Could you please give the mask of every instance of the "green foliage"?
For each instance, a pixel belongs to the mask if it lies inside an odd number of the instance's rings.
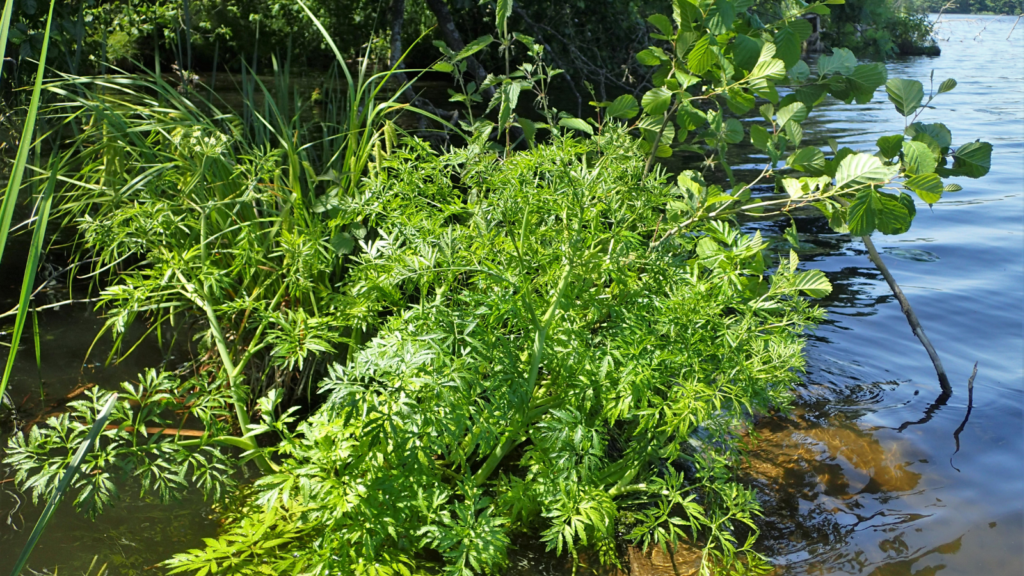
[[[440,554],[446,574],[470,574],[501,567],[513,531],[538,530],[550,549],[563,554],[614,537],[620,510],[634,510],[646,520],[631,528],[631,539],[647,544],[675,542],[674,526],[707,548],[708,567],[763,563],[740,532],[753,530],[757,501],[726,472],[742,451],[736,427],[752,413],[784,406],[802,360],[800,331],[820,316],[797,296],[800,290],[829,289],[822,275],[795,272],[795,261],[768,275],[762,238],[742,236],[723,223],[650,249],[664,209],[681,210],[689,193],[656,172],[646,175],[636,142],[617,129],[585,141],[566,139],[501,158],[497,153],[438,155],[415,140],[388,158],[369,192],[380,200],[369,219],[381,238],[364,253],[352,274],[352,290],[390,296],[378,306],[389,308],[405,299],[415,303],[396,311],[350,365],[333,367],[323,386],[330,395],[325,405],[273,449],[281,471],[257,481],[257,502],[307,537],[290,548],[252,556],[252,562],[276,560],[294,552],[307,563],[306,570],[403,572],[428,549]],[[242,523],[229,526],[222,544],[176,557],[170,565],[193,570],[235,560],[236,552],[214,553],[229,543],[249,550],[257,541]],[[698,476],[685,482],[680,471],[691,466]],[[673,510],[667,518],[649,516],[647,510]],[[688,502],[684,510],[673,509],[676,499]]]
[[[16,204],[21,192],[23,178],[28,161],[29,150],[35,145],[36,123],[45,71],[48,44],[44,43],[37,66],[33,86],[20,140],[0,207],[0,260],[4,253]],[[55,162],[51,160],[49,177],[43,193],[37,200],[37,207],[40,211],[33,227],[33,236],[18,304],[18,312],[14,333],[0,382],[0,398],[4,395],[10,378],[30,304],[30,300],[51,206],[55,183]],[[11,1],[5,5],[2,22],[2,36],[6,37],[10,23]],[[51,2],[46,19],[47,31],[44,35],[44,41],[49,39],[49,25],[52,21],[54,2]],[[37,145],[37,159],[41,156]]]
[[[109,396],[103,407],[93,414],[92,423],[88,430],[88,434],[77,442],[65,444],[62,448],[67,448],[69,456],[73,448],[77,445],[77,450],[60,475],[60,479],[49,498],[21,553],[15,563],[11,576],[19,576],[27,563],[31,553],[68,489],[77,478],[83,461],[89,453],[105,425],[117,399],[117,394]]]
[[[947,0],[911,0],[907,3],[909,9],[923,13],[936,13],[940,12],[960,14],[999,14],[1018,15],[1024,13],[1024,3],[1020,0],[955,0],[951,2]]]
[[[177,498],[191,486],[197,486],[210,497],[219,498],[235,483],[230,474],[238,467],[236,461],[214,440],[230,432],[230,424],[223,421],[231,409],[231,394],[222,384],[204,375],[182,382],[177,375],[148,371],[137,384],[123,383],[118,394],[93,388],[87,391],[87,399],[70,403],[68,412],[50,418],[45,424],[33,427],[29,434],[13,436],[7,449],[7,462],[17,470],[17,482],[37,500],[53,498],[59,488],[57,482],[73,464],[70,459],[74,449],[90,434],[91,423],[97,421],[102,408],[119,395],[107,426],[98,435],[94,449],[80,463],[86,473],[77,476],[66,490],[75,493],[75,506],[93,517],[118,498],[119,488],[132,478],[142,493],[153,493],[165,502]],[[204,428],[198,439],[179,428],[190,414]],[[55,452],[66,456],[54,458]]]
[[[917,212],[909,190],[931,204],[952,189],[941,177],[981,177],[990,166],[991,146],[977,141],[956,147],[946,126],[917,121],[937,95],[956,87],[951,80],[928,92],[914,80],[889,80],[881,64],[860,64],[848,49],[823,57],[815,75],[799,58],[799,44],[810,32],[802,15],[830,13],[826,4],[787,6],[763,12],[742,3],[677,0],[672,16],[651,15],[655,43],[637,56],[652,68],[647,93],[594,104],[599,116],[587,121],[554,108],[548,97],[554,68],[544,43],[508,31],[511,3],[498,5],[498,36],[482,35],[457,53],[441,43],[436,70],[453,74],[466,117],[445,126],[465,141],[441,151],[400,131],[385,115],[400,108],[379,92],[387,75],[353,77],[323,21],[299,1],[337,60],[347,91],[323,95],[336,115],[310,125],[289,95],[287,73],[278,74],[273,92],[248,75],[243,115],[225,114],[195,96],[186,98],[157,78],[73,79],[53,86],[78,134],[64,161],[77,172],[63,180],[58,213],[78,228],[83,258],[95,258],[110,330],[120,340],[128,325],[144,317],[152,331],[189,324],[207,368],[187,381],[154,372],[124,389],[136,402],[120,406],[78,489],[78,504],[96,512],[116,495],[115,470],[127,471],[166,499],[195,483],[216,499],[232,484],[227,463],[232,446],[260,463],[262,476],[240,495],[220,536],[167,562],[174,572],[402,574],[433,570],[459,576],[501,569],[515,533],[539,534],[550,550],[575,557],[582,546],[611,551],[618,536],[643,546],[688,543],[703,550],[702,574],[765,571],[767,562],[755,552],[757,499],[732,478],[744,447],[741,430],[753,414],[784,408],[802,365],[802,333],[822,316],[803,296],[824,297],[832,288],[821,271],[800,271],[796,255],[769,261],[764,238],[739,234],[732,219],[817,206],[836,230],[860,235],[905,233]],[[864,103],[883,85],[906,122],[905,133],[878,139],[879,154],[801,146],[803,123],[825,96]],[[65,452],[79,442],[103,392],[17,441],[18,476],[37,496],[51,492]],[[727,161],[727,149],[747,139],[769,159],[753,183],[738,182]],[[467,78],[468,59],[494,44],[505,58],[505,72],[478,83]],[[656,159],[675,155],[706,168],[721,166],[724,179],[686,169],[670,179]],[[165,433],[183,418],[184,406],[200,421],[193,440]],[[316,380],[322,400],[301,423],[294,414],[299,391],[311,398]],[[543,122],[521,116],[520,98],[531,91]],[[776,180],[779,196],[751,198],[754,183]],[[739,121],[756,106],[762,120]]]
[[[913,8],[910,3],[891,0],[848,0],[831,7],[831,12],[823,23],[822,35],[827,44],[847,48],[863,57],[886,58],[900,54],[909,55],[924,53],[934,49],[933,24],[928,16]]]

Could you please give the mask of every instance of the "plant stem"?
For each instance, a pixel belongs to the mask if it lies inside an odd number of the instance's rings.
[[[860,237],[869,251],[869,258],[880,271],[900,304],[903,312],[914,333],[925,348],[932,362],[937,373],[940,385],[944,393],[952,394],[952,388],[948,378],[937,353],[926,335],[924,330],[910,304],[897,283],[882,260],[869,235]]]

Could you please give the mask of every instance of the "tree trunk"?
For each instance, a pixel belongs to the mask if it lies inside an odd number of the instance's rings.
[[[390,68],[394,71],[393,76],[400,85],[404,87],[401,96],[405,101],[429,112],[452,123],[457,122],[458,118],[457,114],[436,108],[432,103],[416,95],[406,74],[402,70],[406,69],[401,59],[403,54],[402,31],[404,24],[404,16],[406,0],[392,0],[390,12],[390,56],[389,60]],[[420,116],[420,130],[425,128],[425,118]]]
[[[444,40],[450,49],[457,53],[464,49],[465,45],[455,25],[445,0],[426,0],[437,21]],[[479,84],[483,83],[487,76],[487,72],[476,59],[471,56],[466,59],[469,71],[473,74]]]
[[[397,70],[404,69],[404,65],[399,61],[403,53],[402,38],[402,30],[404,22],[405,0],[392,0],[391,6],[390,47],[390,59],[389,63],[391,68]]]

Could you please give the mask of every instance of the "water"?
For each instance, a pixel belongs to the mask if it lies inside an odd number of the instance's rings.
[[[760,490],[765,510],[761,551],[777,562],[779,575],[854,574],[881,576],[948,574],[1024,574],[1024,324],[1024,25],[1009,35],[1014,18],[945,16],[940,29],[942,56],[889,63],[889,76],[926,80],[934,69],[936,83],[955,76],[960,86],[939,98],[921,120],[946,122],[958,144],[978,138],[994,143],[993,169],[983,180],[955,179],[965,188],[931,208],[922,204],[910,233],[874,239],[917,312],[953,381],[954,395],[943,402],[932,366],[860,242],[832,233],[820,218],[798,218],[804,265],[826,270],[836,290],[825,302],[830,319],[810,337],[808,374],[793,414],[761,422],[762,439],[744,474]],[[118,507],[93,524],[64,506],[35,552],[33,568],[77,575],[96,554],[118,574],[137,574],[175,551],[195,547],[217,527],[205,504],[195,499],[168,508],[128,495]],[[99,323],[82,307],[40,314],[48,402],[89,381],[108,386],[132,376],[158,356],[153,348],[101,372],[81,362]],[[857,150],[872,150],[878,136],[901,132],[904,122],[881,93],[868,106],[823,105],[806,124],[807,141],[822,145],[828,135]],[[9,484],[0,484],[0,574],[7,572],[40,509],[24,504],[8,519],[16,496]],[[39,402],[36,370],[31,352],[20,356],[19,377],[11,389],[16,401]],[[568,574],[563,562],[525,552],[515,564],[525,573]],[[0,301],[6,311],[19,279],[9,270],[0,270]],[[959,453],[953,436],[967,414],[967,380],[978,361],[971,415],[959,436]],[[759,225],[778,234],[787,222]],[[671,575],[671,564],[660,559],[660,571]]]
[[[831,320],[817,331],[809,348],[810,371],[795,414],[763,423],[764,438],[750,465],[751,481],[763,490],[765,507],[763,550],[779,564],[779,574],[869,574],[873,575],[950,574],[1021,575],[1024,571],[1024,418],[1024,329],[1024,36],[1019,28],[1006,40],[1015,18],[945,16],[940,25],[942,56],[915,58],[889,64],[889,76],[927,80],[934,69],[935,86],[949,76],[958,79],[958,88],[937,98],[921,120],[945,122],[959,143],[981,138],[994,144],[992,171],[983,180],[955,179],[965,190],[947,196],[931,210],[920,201],[912,230],[901,236],[875,236],[874,241],[921,319],[953,382],[954,394],[944,405],[935,402],[941,392],[930,362],[860,242],[828,233],[819,221],[797,220],[802,232],[815,232],[808,241],[822,248],[804,255],[808,265],[827,270],[837,289],[826,303]],[[814,111],[815,127],[854,149],[871,150],[877,137],[900,132],[904,122],[881,92],[869,106],[830,105]],[[977,361],[971,417],[959,435],[960,451],[953,436],[968,411],[967,381]]]

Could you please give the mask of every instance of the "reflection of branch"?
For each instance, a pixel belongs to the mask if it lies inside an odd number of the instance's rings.
[[[956,445],[956,449],[953,456],[960,450],[960,444],[959,435],[964,429],[970,416],[973,406],[973,383],[976,376],[978,363],[976,362],[973,369],[972,374],[968,382],[968,407],[964,418],[960,425],[953,434]],[[959,472],[961,471],[952,465],[952,455],[950,461],[951,466]]]
[[[909,302],[882,260],[869,236],[862,236],[862,240],[869,251],[869,258],[883,275],[891,290],[901,305],[902,310],[914,333],[925,348],[937,373],[942,392],[940,399],[943,395],[947,398],[952,395],[952,388],[938,355],[925,333]]]
[[[931,420],[936,412],[942,407],[946,405],[951,396],[952,395],[945,390],[943,390],[932,404],[928,406],[925,410],[923,419],[911,422],[909,421],[904,423],[897,428],[897,432],[901,432],[913,425],[925,424]]]

